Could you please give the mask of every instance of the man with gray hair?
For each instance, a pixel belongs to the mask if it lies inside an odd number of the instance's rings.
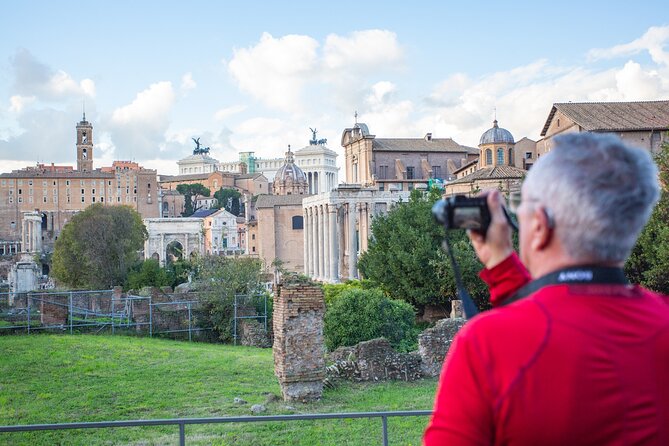
[[[489,286],[493,309],[473,318],[457,335],[444,364],[432,416],[424,438],[425,445],[496,444],[534,445],[669,444],[669,298],[627,283],[622,268],[659,197],[658,172],[648,152],[627,146],[613,136],[580,133],[557,138],[553,150],[538,160],[525,179],[518,208],[520,258],[512,251],[511,230],[505,218],[501,193],[492,190],[486,198],[493,218],[487,234],[469,233],[477,255],[485,267],[480,276]]]

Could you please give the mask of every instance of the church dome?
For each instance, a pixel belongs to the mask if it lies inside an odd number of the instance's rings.
[[[505,143],[514,144],[514,139],[511,133],[507,130],[498,126],[498,121],[494,120],[492,128],[483,133],[480,139],[479,145],[488,144]]]
[[[297,194],[304,194],[307,186],[308,188],[308,180],[306,175],[301,168],[296,165],[295,166],[293,152],[291,151],[289,146],[284,165],[279,168],[275,175],[273,183],[275,193],[280,195]]]

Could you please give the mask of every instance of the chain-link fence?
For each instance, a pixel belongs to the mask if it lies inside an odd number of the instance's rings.
[[[42,331],[75,333],[130,334],[154,337],[165,337],[184,340],[215,341],[218,337],[209,319],[197,293],[177,294],[163,294],[151,296],[123,295],[112,290],[78,291],[11,293],[0,293],[0,334],[28,334]],[[232,337],[235,341],[267,335],[268,315],[268,301],[266,295],[237,295],[234,302],[233,325]],[[263,341],[248,341],[255,344]]]

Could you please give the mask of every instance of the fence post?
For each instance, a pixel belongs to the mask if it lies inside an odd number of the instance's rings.
[[[69,295],[68,303],[69,323],[70,334],[73,334],[73,299],[72,292],[70,292]]]
[[[152,338],[152,306],[153,306],[152,302],[152,298],[150,296],[148,297],[149,303],[149,324],[150,338]]]
[[[387,422],[387,418],[386,416],[382,416],[382,421],[383,441],[383,446],[388,446],[388,441]]]
[[[264,324],[265,332],[267,332],[267,323],[268,319],[267,310],[267,293],[265,293],[263,294],[264,298]]]
[[[28,320],[27,321],[28,323],[27,328],[28,334],[30,334],[31,326],[31,295],[29,292],[27,295],[26,293],[27,299],[27,316]]]
[[[110,310],[111,316],[111,321],[112,335],[116,334],[115,333],[114,320],[114,309],[115,311],[114,302],[114,296],[112,293],[111,298],[111,312]]]
[[[185,446],[185,425],[182,421],[180,424],[179,422],[179,442],[180,446]]]
[[[234,319],[233,326],[233,334],[234,344],[236,347],[237,343],[237,296],[235,293],[234,298],[234,316],[233,321]]]
[[[192,329],[191,316],[191,304],[192,303],[188,302],[188,325],[189,341],[192,341],[192,332],[191,327]]]

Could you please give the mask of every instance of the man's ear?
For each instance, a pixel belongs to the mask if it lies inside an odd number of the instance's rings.
[[[548,246],[552,240],[554,223],[549,211],[542,206],[537,206],[534,211],[532,216],[531,229],[532,237],[531,246],[533,250],[538,251],[542,250]]]

